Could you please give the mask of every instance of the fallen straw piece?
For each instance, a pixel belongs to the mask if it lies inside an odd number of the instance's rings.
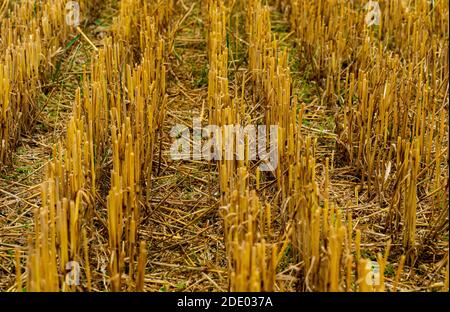
[[[94,44],[81,29],[78,25],[76,28],[77,30],[85,39],[93,48],[97,53],[98,51],[98,49]]]

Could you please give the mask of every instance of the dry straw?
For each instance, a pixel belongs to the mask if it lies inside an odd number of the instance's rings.
[[[238,1],[205,0],[207,36],[208,86],[206,95],[207,123],[217,125],[278,125],[277,169],[273,172],[261,172],[258,168],[260,161],[249,160],[249,137],[237,152],[245,156],[243,160],[222,160],[208,164],[218,171],[219,201],[225,249],[229,291],[275,291],[289,289],[304,291],[396,291],[402,288],[402,272],[416,263],[426,248],[448,229],[448,190],[446,165],[448,151],[448,2],[436,1],[432,7],[427,0],[403,1],[379,1],[381,9],[380,25],[368,26],[365,21],[364,1],[286,0],[275,1],[286,13],[295,38],[295,50],[283,48],[286,44],[273,33],[273,9],[258,0]],[[40,204],[34,211],[34,231],[29,240],[26,273],[21,270],[21,251],[15,250],[16,290],[26,286],[29,291],[95,291],[101,289],[116,291],[145,291],[148,246],[142,234],[143,210],[152,206],[153,162],[163,146],[163,128],[169,101],[166,88],[168,55],[174,50],[174,38],[178,25],[173,26],[174,1],[122,0],[111,26],[111,35],[106,37],[83,71],[81,84],[74,94],[73,108],[64,139],[54,146],[41,189]],[[21,133],[31,129],[38,110],[36,100],[57,50],[76,30],[66,25],[63,14],[65,1],[53,0],[34,6],[34,0],[0,6],[0,165],[5,164]],[[308,134],[302,124],[308,109],[315,105],[325,108],[334,119],[337,159],[322,156],[317,151],[323,141]],[[369,256],[367,252],[368,235],[360,225],[365,222],[359,213],[363,200],[374,206],[386,231],[376,251]],[[297,94],[290,66],[290,53],[298,62],[298,70],[317,83],[321,99],[307,108]],[[341,207],[334,182],[335,167],[343,167],[357,178],[355,195],[351,194],[356,210]],[[243,41],[249,68],[244,74],[232,73],[228,65],[234,65]],[[229,140],[236,147],[236,137],[224,127],[219,127],[223,138],[220,152],[226,154]],[[236,17],[236,30],[232,30],[234,13],[246,7],[245,24]],[[76,285],[66,279],[79,269],[80,284]],[[80,1],[82,9],[92,8],[98,2]],[[384,274],[391,266],[396,267],[392,279]],[[448,289],[448,253],[444,280]],[[238,41],[240,26],[245,29],[244,39]],[[93,252],[92,242],[100,245],[98,254]],[[286,271],[292,274],[286,282]]]
[[[107,244],[109,276],[108,288],[114,291],[145,290],[143,285],[146,263],[146,242],[139,242],[140,211],[141,205],[150,193],[153,157],[165,115],[167,100],[165,83],[166,79],[164,40],[160,37],[173,8],[169,5],[164,6],[162,2],[152,5],[139,1],[130,0],[121,2],[119,14],[112,27],[112,36],[105,39],[104,45],[92,59],[89,73],[84,71],[82,88],[76,91],[72,117],[69,122],[64,146],[55,146],[52,160],[48,169],[47,180],[42,187],[42,205],[36,211],[35,241],[30,246],[28,270],[29,274],[28,289],[39,291],[57,291],[94,290],[99,286],[93,284],[92,269],[93,264],[89,243],[97,234],[93,222],[94,217],[106,226],[108,238]],[[80,264],[80,285],[69,285],[66,280],[66,264],[74,261]],[[103,181],[108,175],[102,156],[112,150],[112,164],[106,202],[102,198],[105,186]],[[159,12],[156,20],[148,17],[153,12]],[[131,31],[131,26],[137,26],[139,31]]]

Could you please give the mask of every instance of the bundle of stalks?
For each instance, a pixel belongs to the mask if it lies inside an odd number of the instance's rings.
[[[237,169],[237,180],[236,187],[231,193],[231,197],[228,205],[223,207],[222,212],[224,220],[224,229],[225,241],[227,245],[227,254],[229,261],[229,273],[230,271],[229,283],[230,291],[276,291],[276,272],[278,264],[288,245],[287,239],[283,242],[273,241],[274,234],[272,230],[272,214],[270,204],[262,205],[254,190],[250,191],[248,184],[249,174],[244,166]]]
[[[223,139],[219,142],[215,142],[213,160],[219,159],[219,177],[221,192],[221,203],[225,204],[230,193],[230,189],[234,186],[234,177],[236,166],[233,153],[235,140],[233,134],[234,125],[239,124],[235,99],[232,99],[229,93],[228,68],[228,50],[226,46],[227,9],[221,0],[212,0],[208,2],[209,25],[208,48],[209,62],[208,85],[208,110],[209,116],[208,120],[211,125],[218,126],[216,134],[209,135],[221,135]]]
[[[315,170],[314,143],[307,138],[304,148],[307,152],[295,163],[289,176],[289,188],[290,192],[289,213],[292,226],[292,242],[296,259],[303,262],[302,270],[299,276],[300,280],[299,289],[303,291],[385,291],[384,276],[384,269],[388,260],[390,241],[386,244],[384,257],[378,255],[376,265],[378,272],[371,267],[373,262],[361,257],[360,233],[356,232],[356,238],[353,242],[354,231],[351,212],[347,214],[346,221],[340,208],[330,201],[329,168],[329,161],[327,157],[325,166],[324,189],[320,190],[315,178]],[[356,258],[352,255],[356,252]]]
[[[120,84],[113,87],[117,92],[110,109],[112,156],[111,186],[107,198],[109,245],[111,254],[110,267],[112,290],[117,291],[123,290],[122,285],[126,284],[125,290],[137,289],[142,290],[143,259],[136,270],[134,261],[139,252],[137,248],[138,229],[140,222],[140,204],[145,196],[149,202],[151,186],[153,157],[158,136],[164,119],[167,96],[165,92],[165,67],[163,63],[163,48],[162,41],[157,41],[161,43],[154,49],[147,48],[142,58],[141,64],[134,69],[127,65]],[[142,242],[140,253],[146,252]],[[139,282],[133,283],[135,274]],[[126,90],[121,96],[119,90]],[[124,283],[122,282],[123,276],[127,276]],[[107,69],[112,72],[112,68]]]
[[[120,42],[125,43],[130,53],[126,58],[126,62],[134,63],[140,60],[147,47],[152,48],[153,44],[159,42],[155,39],[167,31],[170,24],[170,18],[173,12],[173,0],[143,1],[130,0],[120,1],[120,7],[118,16],[114,18],[114,24],[111,28],[115,42]]]
[[[243,142],[239,141],[234,131],[234,126],[244,124],[249,120],[240,118],[245,114],[244,94],[233,97],[229,96],[228,73],[228,50],[226,46],[226,32],[227,8],[222,1],[208,1],[209,21],[208,51],[210,63],[208,93],[209,123],[220,127],[216,130],[221,132],[222,141],[217,143],[215,148],[220,155],[220,160],[218,164],[221,195],[221,214],[224,221],[224,237],[227,253],[227,258],[229,277],[229,290],[234,291],[273,291],[275,287],[276,268],[279,257],[276,244],[270,244],[265,240],[269,238],[270,232],[265,231],[266,227],[269,231],[271,227],[270,204],[261,212],[261,205],[254,191],[250,193],[248,187],[248,173],[245,166],[249,164],[248,146],[249,142],[245,135]],[[239,154],[237,161],[234,156]]]
[[[139,225],[140,213],[138,201],[139,199],[139,190],[135,187],[139,185],[140,167],[138,145],[135,145],[131,131],[131,121],[128,117],[118,130],[117,117],[113,116],[112,134],[113,150],[113,168],[111,174],[111,186],[107,200],[109,244],[111,254],[110,265],[112,288],[113,292],[121,290],[121,280],[124,273],[125,257],[129,260],[127,276],[131,279],[134,275],[134,266],[133,261],[135,256],[137,229]],[[130,288],[130,282],[126,283]],[[115,108],[112,113],[116,113]]]
[[[292,244],[293,256],[296,261],[302,264],[298,284],[299,291],[325,291],[384,290],[383,280],[373,290],[365,278],[371,271],[365,271],[366,259],[359,259],[353,264],[352,251],[360,247],[352,245],[353,230],[351,226],[351,219],[346,227],[341,211],[330,201],[328,169],[325,174],[325,189],[320,189],[316,181],[315,142],[301,134],[302,108],[298,109],[297,97],[291,95],[291,78],[287,60],[287,51],[279,52],[276,39],[270,40],[272,36],[267,30],[270,26],[269,8],[262,7],[258,1],[254,1],[248,23],[250,31],[249,62],[253,75],[253,92],[266,105],[264,120],[267,125],[278,125],[278,151],[279,159],[276,175],[280,206],[285,208],[284,223],[285,233],[289,232]],[[303,3],[313,11],[321,8],[321,1],[317,3]],[[330,76],[340,74],[336,64],[332,64]],[[311,32],[300,30],[313,43]],[[333,53],[344,51],[342,47],[332,46]],[[331,17],[331,12],[327,6],[322,14]],[[384,262],[380,258],[378,264],[381,268],[387,260],[387,252]],[[336,35],[328,33],[320,38],[329,38]],[[341,10],[350,5],[339,3]],[[339,59],[345,59],[348,55],[340,55]],[[293,6],[294,13],[296,9],[296,2]],[[325,166],[328,168],[328,158]],[[321,22],[316,25],[325,25]]]
[[[11,3],[4,18],[0,20],[0,89],[2,96],[0,100],[0,169],[3,164],[9,163],[9,153],[16,145],[21,133],[31,130],[40,111],[38,103],[38,97],[42,87],[51,77],[50,73],[55,70],[55,58],[62,52],[61,45],[76,31],[74,27],[66,24],[66,0],[54,0],[42,2],[31,1],[30,0]],[[92,8],[96,1],[80,1],[83,8]]]
[[[165,86],[166,78],[164,43],[156,24],[144,16],[147,4],[140,1],[129,1],[121,9],[121,16],[125,16],[123,10],[133,10],[140,13],[135,16],[140,30],[132,44],[141,48],[140,63],[134,67],[125,41],[120,40],[126,34],[130,34],[130,24],[123,24],[121,19],[114,20],[112,37],[105,38],[104,45],[92,58],[89,75],[84,71],[83,88],[77,90],[73,116],[69,124],[65,148],[55,148],[54,159],[49,168],[48,179],[42,190],[43,204],[36,212],[37,216],[53,215],[53,207],[69,205],[55,217],[43,218],[36,225],[36,241],[31,246],[28,269],[30,278],[30,289],[49,290],[71,290],[92,289],[89,256],[89,242],[98,239],[93,218],[106,226],[109,240],[108,246],[110,286],[113,291],[130,290],[144,290],[144,277],[146,262],[146,242],[139,243],[140,208],[144,197],[150,195],[153,155],[155,151],[158,133],[163,123],[167,101]],[[66,263],[83,263],[82,287],[68,287],[64,273]],[[41,265],[42,254],[61,266],[60,270]],[[109,159],[112,166],[110,187],[101,182],[107,175]],[[60,276],[54,283],[46,286],[47,276]],[[49,227],[56,239],[48,239],[49,235],[41,230]],[[103,197],[105,188],[108,188],[106,201]],[[70,254],[66,250],[64,246],[70,246]],[[60,227],[53,227],[55,221]],[[168,13],[172,8],[166,7]]]
[[[270,15],[269,7],[262,7],[259,1],[254,1],[253,7],[254,9],[253,14],[249,16],[252,22],[248,22],[251,31],[249,35],[250,44],[249,49],[249,65],[252,72],[253,84],[253,94],[256,99],[263,101],[263,119],[266,127],[277,126],[277,137],[278,141],[276,154],[277,160],[277,167],[275,168],[275,175],[277,179],[277,185],[282,192],[281,197],[283,201],[286,197],[285,180],[284,176],[294,156],[293,151],[295,141],[300,139],[296,119],[302,117],[297,115],[297,98],[291,96],[292,85],[292,80],[289,67],[287,63],[288,55],[287,50],[279,51],[277,39],[273,38],[272,32],[266,30],[271,28]]]
[[[280,2],[288,8],[292,29],[297,35],[299,53],[295,56],[300,59],[300,68],[311,73],[313,79],[319,80],[322,84],[324,88],[323,101],[326,101],[329,105],[337,101],[334,91],[339,95],[340,89],[340,81],[339,77],[342,69],[343,64],[353,65],[351,61],[355,51],[351,49],[360,43],[360,30],[364,22],[356,8],[362,7],[361,1],[333,1],[323,0],[315,1],[292,0]]]
[[[85,262],[83,267],[87,278],[87,288],[91,289],[90,278],[90,269],[86,257],[83,262],[83,257],[80,253],[84,247],[84,252],[88,253],[88,242],[81,239],[81,233],[89,224],[88,220],[93,217],[93,197],[89,190],[89,185],[95,185],[94,178],[90,174],[93,170],[92,142],[88,141],[88,137],[85,128],[85,121],[80,112],[81,102],[80,92],[78,90],[74,107],[74,115],[69,123],[65,148],[55,146],[53,152],[53,159],[48,167],[47,180],[43,183],[41,192],[42,202],[41,206],[35,209],[35,237],[30,246],[28,262],[28,288],[32,291],[70,291],[75,289],[71,283],[66,281],[66,269],[76,269],[68,266],[75,262],[80,263]]]
[[[229,108],[231,103],[228,91],[228,51],[226,43],[226,32],[227,22],[226,9],[222,1],[212,0],[208,2],[209,18],[208,53],[210,66],[208,74],[208,108],[210,124],[221,125],[226,121],[221,119],[221,113],[224,109]]]
[[[258,86],[262,85],[263,77],[268,64],[265,63],[267,59],[267,55],[270,54],[273,56],[273,49],[271,49],[272,37],[271,32],[266,30],[271,29],[270,18],[270,12],[268,7],[263,7],[260,1],[248,1],[248,9],[246,19],[246,26],[249,37],[249,69],[251,72],[255,99],[253,100],[257,101],[257,96],[263,97],[263,94],[257,94]]]
[[[421,250],[419,243],[429,241],[445,228],[446,214],[442,212],[442,203],[448,202],[448,186],[441,183],[449,176],[443,172],[448,152],[446,127],[448,99],[448,36],[448,2],[431,3],[425,0],[409,1],[378,1],[380,8],[379,25],[373,25],[366,19],[373,13],[364,8],[365,1],[311,1],[293,0],[281,1],[281,5],[288,9],[292,27],[295,31],[304,57],[302,69],[313,63],[313,72],[321,73],[314,79],[320,82],[323,90],[322,99],[335,111],[337,139],[337,148],[341,155],[339,161],[354,168],[361,178],[361,187],[367,187],[370,198],[376,197],[380,207],[390,206],[385,219],[389,234],[395,239],[400,238],[409,263],[413,263],[414,256]],[[431,217],[430,231],[417,240],[417,207],[420,197],[426,199],[427,212]]]

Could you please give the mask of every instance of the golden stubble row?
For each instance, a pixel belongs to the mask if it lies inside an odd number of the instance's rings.
[[[22,132],[30,131],[39,109],[38,99],[42,86],[50,79],[55,67],[57,55],[61,52],[64,44],[75,31],[73,26],[66,25],[66,0],[55,0],[40,2],[27,0],[12,3],[7,7],[4,15],[0,22],[0,91],[2,95],[0,99],[0,167],[10,162],[10,151],[14,149]],[[82,12],[87,12],[96,5],[96,1],[79,1]]]
[[[319,187],[316,175],[316,140],[302,135],[301,129],[303,114],[303,108],[298,109],[298,99],[290,93],[292,80],[287,60],[288,51],[278,48],[277,40],[267,29],[271,28],[269,8],[261,5],[259,1],[254,1],[250,6],[253,11],[247,15],[247,28],[249,32],[249,64],[253,80],[252,91],[256,98],[263,101],[264,121],[266,125],[278,125],[278,165],[276,173],[278,196],[276,201],[282,212],[280,216],[283,231],[279,232],[280,245],[289,240],[292,246],[291,254],[295,263],[301,263],[298,279],[298,291],[384,291],[384,267],[387,261],[390,243],[386,247],[385,255],[378,257],[377,264],[381,273],[379,277],[380,283],[372,283],[368,277],[372,272],[367,267],[371,264],[370,260],[362,258],[358,251],[356,258],[352,254],[360,249],[360,239],[355,241],[351,238],[359,235],[352,227],[352,216],[350,212],[345,216],[330,198],[329,162],[326,158],[325,183],[323,187]],[[260,174],[256,171],[256,186],[260,184]],[[287,234],[288,240],[284,241],[281,234]],[[313,16],[315,12],[307,12]]]
[[[267,183],[258,169],[253,169],[248,160],[240,161],[223,160],[218,163],[221,198],[221,212],[224,222],[224,234],[229,275],[229,289],[237,291],[264,291],[283,290],[285,285],[277,281],[277,269],[290,243],[295,262],[303,263],[298,277],[299,282],[298,291],[353,291],[384,290],[384,282],[375,288],[365,279],[370,273],[368,260],[358,256],[356,262],[351,253],[360,249],[359,242],[353,244],[351,238],[355,235],[352,227],[344,224],[341,210],[327,200],[322,205],[321,199],[329,190],[319,190],[315,174],[314,140],[301,137],[297,118],[302,118],[302,112],[296,113],[297,99],[289,94],[291,79],[287,59],[287,51],[280,51],[270,32],[270,10],[256,1],[247,4],[252,9],[247,16],[247,28],[249,32],[249,66],[252,83],[252,99],[264,101],[260,113],[264,124],[279,126],[279,167],[274,175],[277,179],[277,188],[281,195],[273,208],[264,192],[260,192],[262,183]],[[234,97],[228,94],[227,58],[222,55],[225,50],[225,37],[221,35],[223,17],[227,11],[221,2],[211,2],[210,19],[209,55],[210,59],[209,92],[210,123],[220,125],[241,124],[245,126],[248,121],[244,96],[237,93]],[[274,220],[273,211],[282,208],[279,220]],[[384,258],[379,258],[378,264],[382,267],[386,262],[388,250]],[[222,41],[222,50],[216,47]],[[222,14],[216,14],[219,8]]]
[[[43,203],[36,211],[35,242],[30,244],[29,261],[27,266],[29,290],[55,290],[72,291],[105,289],[115,291],[143,290],[147,248],[147,244],[139,239],[140,209],[150,192],[152,173],[152,159],[158,132],[163,122],[167,100],[165,85],[166,78],[164,41],[160,36],[161,31],[156,21],[143,14],[147,10],[155,10],[154,6],[135,0],[121,1],[119,16],[113,21],[111,37],[105,38],[104,45],[92,59],[89,72],[85,70],[82,87],[77,90],[65,141],[54,149],[53,159],[49,166],[46,180],[43,184],[42,193]],[[80,265],[80,285],[68,286],[66,282],[66,264],[74,261]],[[92,283],[92,267],[106,263],[105,284]],[[127,16],[123,10],[132,10],[140,13],[132,16],[132,23],[123,23],[120,17]],[[130,25],[138,25],[138,36],[132,39],[127,37]],[[107,240],[103,239],[96,223],[103,224],[107,233]],[[42,259],[51,259],[52,266],[42,265]],[[106,251],[105,255],[95,256],[99,248]],[[58,211],[58,206],[65,207],[56,216],[52,211]],[[166,14],[172,14],[172,8],[166,7]],[[136,55],[129,51],[142,51]],[[47,215],[54,216],[49,218],[38,217]],[[136,58],[140,61],[134,66]]]
[[[366,186],[371,197],[375,197],[380,207],[389,207],[385,226],[394,239],[401,241],[411,263],[417,255],[420,245],[435,238],[446,218],[443,208],[448,204],[448,189],[442,182],[449,178],[445,169],[448,151],[448,3],[444,1],[378,1],[381,13],[378,25],[368,26],[364,18],[370,13],[364,9],[365,1],[316,1],[292,0],[280,2],[282,7],[287,8],[292,29],[296,34],[302,54],[301,69],[312,65],[313,79],[319,82],[324,91],[323,101],[334,111],[338,148],[342,153],[340,160],[361,174],[361,186]],[[417,211],[420,197],[427,200],[421,205],[432,216],[426,233],[418,241],[416,224],[418,216]]]
[[[220,203],[221,207],[219,212],[223,219],[224,233],[228,271],[229,291],[274,291],[277,263],[280,257],[279,246],[269,236],[271,225],[270,205],[262,205],[255,191],[249,192],[249,174],[246,170],[249,166],[248,153],[244,152],[247,157],[243,160],[221,160],[217,162],[219,173],[219,184],[221,192]],[[245,126],[249,119],[246,112],[244,93],[239,94],[237,90],[233,96],[229,94],[228,68],[227,29],[227,22],[229,18],[230,8],[225,1],[210,0],[208,4],[208,52],[210,69],[208,79],[208,103],[209,123],[218,126],[223,137],[231,139],[234,150],[236,142],[233,133],[228,133],[229,125],[241,125]],[[226,138],[218,148],[222,149],[222,156],[226,151]],[[249,140],[245,138],[244,149],[248,149]]]

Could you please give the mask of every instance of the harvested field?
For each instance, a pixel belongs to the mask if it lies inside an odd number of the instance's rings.
[[[449,119],[449,2],[441,0],[267,0],[47,0],[0,0],[0,291],[37,292],[51,291],[78,292],[133,291],[196,292],[248,291],[253,292],[421,292],[448,291]]]

